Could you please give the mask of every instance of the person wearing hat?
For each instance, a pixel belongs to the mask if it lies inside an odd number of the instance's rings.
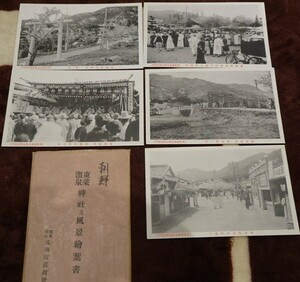
[[[162,47],[163,43],[162,34],[159,32],[157,32],[156,36],[153,43],[154,43],[158,52],[161,52],[162,51]]]
[[[175,46],[174,45],[173,39],[171,33],[172,32],[170,32],[167,39],[166,50],[169,51],[174,51]]]
[[[182,32],[179,32],[178,38],[177,47],[181,49],[182,48],[184,47],[184,36]]]
[[[205,39],[205,53],[208,57],[210,54],[211,47],[210,44],[210,38],[207,36]]]
[[[184,47],[189,47],[189,43],[190,33],[186,31],[184,35]]]
[[[63,136],[63,130],[61,126],[54,121],[54,116],[50,114],[46,116],[46,121],[42,123],[42,124],[37,130],[37,132],[34,137],[32,141],[35,142],[45,142],[50,143],[55,142],[53,143],[60,142],[65,142],[65,140]]]
[[[206,64],[205,57],[205,42],[204,42],[203,38],[199,41],[197,49],[197,57],[196,64]]]
[[[120,116],[119,119],[122,122],[123,126],[120,132],[119,136],[120,140],[125,140],[125,134],[128,126],[130,122],[130,120],[132,117],[132,115],[129,115],[128,111],[122,111]]]
[[[176,30],[173,30],[171,35],[172,37],[173,42],[175,47],[177,48],[179,34],[178,33]]]
[[[86,135],[86,141],[89,142],[100,142],[107,141],[109,138],[109,133],[107,129],[106,130],[107,121],[104,117],[103,115],[98,115],[96,116],[95,117],[95,124],[96,124],[95,128]]]
[[[67,134],[69,130],[70,125],[68,121],[67,120],[67,114],[63,112],[63,113],[60,114],[60,119],[57,120],[57,123],[62,127],[63,131],[63,136],[65,142],[67,139]]]
[[[139,113],[135,114],[134,119],[128,124],[125,135],[125,141],[139,141]]]
[[[25,120],[25,116],[27,115],[21,113],[19,116],[19,120],[16,123],[14,128],[14,132],[13,132],[16,138],[14,139],[18,139],[17,137],[22,134],[26,134]]]
[[[110,135],[109,139],[113,141],[119,140],[119,134],[121,131],[123,127],[123,125],[119,118],[120,117],[118,113],[114,113],[113,115],[113,119],[109,121],[108,122],[106,126],[107,130],[109,131],[109,135]]]
[[[220,57],[222,55],[222,51],[223,45],[224,47],[223,41],[219,35],[215,38],[214,43],[213,55],[216,56]]]
[[[199,39],[197,38],[195,33],[193,33],[191,37],[189,39],[189,45],[191,49],[192,55],[195,56],[197,55],[197,49],[199,41]]]
[[[25,131],[30,141],[32,141],[34,137],[37,132],[37,129],[34,122],[35,122],[35,120],[34,116],[30,116],[25,124]]]
[[[228,42],[225,36],[222,37],[223,43],[223,51],[224,55],[228,55],[229,51],[229,47]]]
[[[69,142],[74,141],[75,138],[74,137],[76,129],[78,128],[80,124],[78,122],[75,117],[75,114],[73,113],[69,115],[69,119],[68,121],[69,125],[69,129],[68,129],[66,141]]]
[[[167,42],[168,36],[167,32],[165,30],[162,36],[163,42],[163,48],[166,49]]]
[[[89,114],[86,118],[85,122],[86,124],[85,129],[86,127],[86,132],[87,134],[93,130],[95,126],[95,116],[93,114]]]
[[[154,43],[154,39],[156,38],[155,32],[153,31],[152,30],[150,37],[150,47],[154,48],[155,47]]]
[[[83,118],[80,122],[80,126],[76,129],[74,136],[75,141],[80,142],[84,142],[86,139],[86,133],[87,135],[85,127],[86,124],[84,119]]]

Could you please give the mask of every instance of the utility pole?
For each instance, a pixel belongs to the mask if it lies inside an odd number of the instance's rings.
[[[105,11],[104,24],[104,28],[106,36],[106,49],[108,52],[109,48],[109,47],[107,35],[107,12],[108,8],[106,7]]]
[[[256,86],[257,94],[257,98],[258,108],[262,108],[261,107],[259,99],[258,86],[258,80],[255,79],[254,81]]]
[[[65,53],[68,49],[69,41],[69,25],[67,20],[66,22],[66,28],[65,43]],[[66,18],[68,18],[68,7],[67,9]]]
[[[187,5],[186,5],[185,18],[185,27],[186,29],[187,19]]]
[[[62,55],[62,44],[63,28],[63,17],[62,17],[59,22],[58,25],[58,33],[57,50],[57,59],[61,59]]]

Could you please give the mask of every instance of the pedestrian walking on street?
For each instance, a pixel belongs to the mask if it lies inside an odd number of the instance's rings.
[[[212,194],[212,201],[214,205],[214,209],[221,208],[222,208],[222,203],[223,205],[221,197],[220,192],[219,190],[215,189]]]
[[[251,205],[250,191],[246,190],[244,194],[245,204],[245,205],[248,210]]]

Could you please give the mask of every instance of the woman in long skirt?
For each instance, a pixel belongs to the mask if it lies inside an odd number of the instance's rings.
[[[210,43],[210,39],[207,37],[205,40],[205,51],[206,55],[210,55],[211,49]]]
[[[169,51],[171,50],[174,51],[174,47],[175,48],[173,40],[171,35],[169,33],[167,41],[166,50]]]
[[[179,48],[183,48],[184,46],[184,36],[182,32],[181,31],[178,37],[178,41],[177,46]]]
[[[206,64],[205,57],[204,58],[205,54],[205,43],[202,39],[198,44],[197,51],[197,57],[196,64]]]

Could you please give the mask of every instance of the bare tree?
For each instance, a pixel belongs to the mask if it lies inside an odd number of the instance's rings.
[[[32,66],[34,62],[38,50],[41,45],[48,39],[52,40],[52,33],[57,30],[57,26],[56,22],[60,16],[62,18],[62,14],[59,9],[54,8],[50,9],[48,8],[44,8],[44,12],[37,15],[38,19],[27,24],[29,27],[29,32],[28,36],[29,36],[30,45],[28,49],[28,65]],[[50,17],[54,16],[54,20],[50,21]]]

